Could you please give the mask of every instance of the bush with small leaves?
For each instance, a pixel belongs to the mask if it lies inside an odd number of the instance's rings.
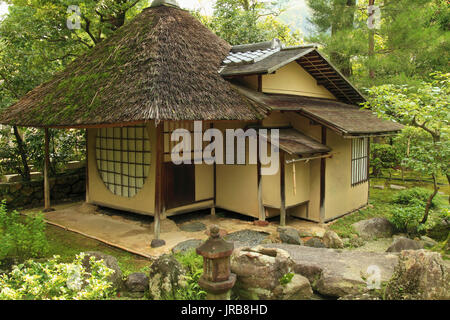
[[[90,260],[90,272],[87,272],[82,263],[85,254],[80,254],[70,263],[60,263],[57,256],[50,260],[44,263],[40,263],[30,260],[13,268],[12,272],[0,276],[0,300],[99,300],[108,299],[112,297],[114,293],[111,282],[107,279],[113,271],[105,266],[102,260],[98,261],[92,256]]]
[[[45,222],[42,214],[35,214],[25,217],[21,217],[17,211],[8,212],[5,201],[0,202],[0,262],[4,259],[14,258],[20,261],[30,258],[35,258],[43,256],[48,250],[49,245],[48,244],[45,233]]]
[[[414,187],[414,188],[403,190],[397,193],[392,201],[397,204],[410,205],[418,201],[422,202],[424,206],[427,202],[429,198],[433,191],[427,189],[418,187]],[[435,208],[439,206],[438,199],[434,198],[431,205],[431,208]]]
[[[416,199],[411,201],[410,205],[405,207],[398,207],[393,210],[390,218],[390,222],[394,224],[398,231],[403,232],[412,233],[416,233],[422,231],[425,227],[425,225],[419,223],[422,219],[425,205],[421,200]]]

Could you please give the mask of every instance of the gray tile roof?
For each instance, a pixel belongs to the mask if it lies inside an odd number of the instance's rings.
[[[267,58],[268,57],[277,52],[280,51],[280,48],[274,48],[272,49],[258,50],[254,51],[238,52],[231,52],[223,62],[224,65],[228,66],[233,65],[252,64]]]

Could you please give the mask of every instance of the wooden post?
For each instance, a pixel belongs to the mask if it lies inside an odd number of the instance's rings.
[[[324,223],[325,219],[325,196],[326,188],[325,190],[326,176],[326,160],[325,158],[321,158],[320,169],[320,219],[319,217],[320,223]],[[327,140],[327,128],[324,126],[322,126],[321,139],[321,143],[326,146]]]
[[[156,172],[155,187],[155,202],[154,225],[154,238],[151,243],[151,247],[155,248],[160,247],[165,245],[165,241],[160,238],[160,233],[161,215],[163,207],[163,200],[164,198],[162,192],[164,184],[163,183],[163,173],[164,151],[164,122],[160,122],[156,127],[156,145],[155,149],[156,153],[156,159],[155,168]]]
[[[86,178],[86,192],[85,201],[86,203],[90,203],[89,194],[89,137],[88,135],[89,129],[84,129],[86,130],[85,134],[86,144],[85,142],[86,154],[86,166],[85,170]]]
[[[263,202],[262,181],[262,175],[260,153],[259,155],[260,150],[259,141],[257,141],[257,176],[258,192],[257,196],[258,198],[259,218],[260,221],[266,221],[266,214]]]
[[[213,201],[213,205],[211,209],[211,216],[214,217],[216,216],[216,207],[217,191],[216,187],[217,179],[217,158],[216,158],[213,165],[213,196],[214,200]],[[211,123],[210,126],[211,129],[214,128],[214,123]],[[216,157],[216,154],[215,155]]]
[[[280,226],[285,226],[286,224],[286,207],[285,186],[285,154],[284,152],[280,150],[280,195],[281,199],[280,214]]]
[[[50,164],[49,145],[49,129],[45,127],[44,132],[45,130],[45,135],[44,139],[45,139],[44,161],[44,212],[48,212],[53,211],[55,210],[51,208],[50,197],[50,192],[49,171]]]

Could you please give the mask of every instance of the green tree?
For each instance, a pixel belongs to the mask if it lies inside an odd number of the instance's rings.
[[[435,71],[445,72],[448,68],[449,36],[449,1],[435,0],[387,0],[383,1],[369,0],[362,1],[330,0],[307,0],[312,12],[311,23],[316,27],[316,33],[308,41],[320,43],[332,62],[347,76],[358,85],[368,87],[385,83],[407,84],[418,84],[423,80],[430,80],[428,75]],[[368,9],[369,5],[379,6],[381,18],[375,29],[368,27]]]
[[[317,34],[310,39],[313,42],[318,42],[325,45],[325,52],[329,55],[331,60],[345,76],[352,76],[352,66],[351,59],[355,49],[350,44],[354,40],[356,4],[356,0],[308,0],[307,3],[312,10],[312,14],[310,21],[317,29]]]
[[[271,40],[274,38],[278,38],[287,45],[296,45],[302,42],[300,31],[291,31],[288,25],[281,22],[276,19],[284,10],[283,5],[285,1],[271,3],[259,0],[216,0],[214,7],[214,13],[212,17],[203,17],[198,13],[196,13],[197,17],[207,26],[219,36],[233,45],[252,43]]]
[[[62,69],[76,57],[82,54],[107,37],[118,28],[148,5],[148,1],[126,0],[107,0],[103,1],[85,0],[9,0],[9,13],[0,24],[0,110],[12,104],[38,85],[47,80],[56,72]],[[21,168],[17,170],[25,180],[30,180],[29,157],[28,151],[32,149],[23,138],[23,130],[13,126],[13,132],[15,140],[12,144],[7,141],[7,145],[15,150],[8,149],[10,154],[16,157],[13,161],[15,167],[19,164]],[[78,5],[81,13],[79,29],[69,29],[66,23],[71,14],[68,10],[69,5]]]
[[[419,86],[412,86],[386,85],[374,87],[369,90],[370,100],[365,107],[371,108],[382,116],[422,130],[425,136],[415,140],[414,145],[410,145],[407,155],[404,160],[406,166],[422,174],[432,176],[434,189],[427,202],[422,223],[426,223],[433,198],[438,193],[437,176],[442,173],[450,183],[450,144],[450,132],[449,128],[450,114],[450,74],[433,73],[431,82],[424,82]]]

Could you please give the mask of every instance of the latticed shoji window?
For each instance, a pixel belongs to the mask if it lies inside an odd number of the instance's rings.
[[[351,176],[351,180],[352,186],[368,181],[368,172],[369,150],[369,142],[368,138],[358,138],[356,139],[352,139],[352,153]]]
[[[98,171],[104,183],[111,192],[116,195],[126,197],[134,197],[144,185],[149,172],[151,161],[151,148],[147,128],[143,125],[139,126],[116,128],[106,128],[98,129],[96,140],[96,156]]]

